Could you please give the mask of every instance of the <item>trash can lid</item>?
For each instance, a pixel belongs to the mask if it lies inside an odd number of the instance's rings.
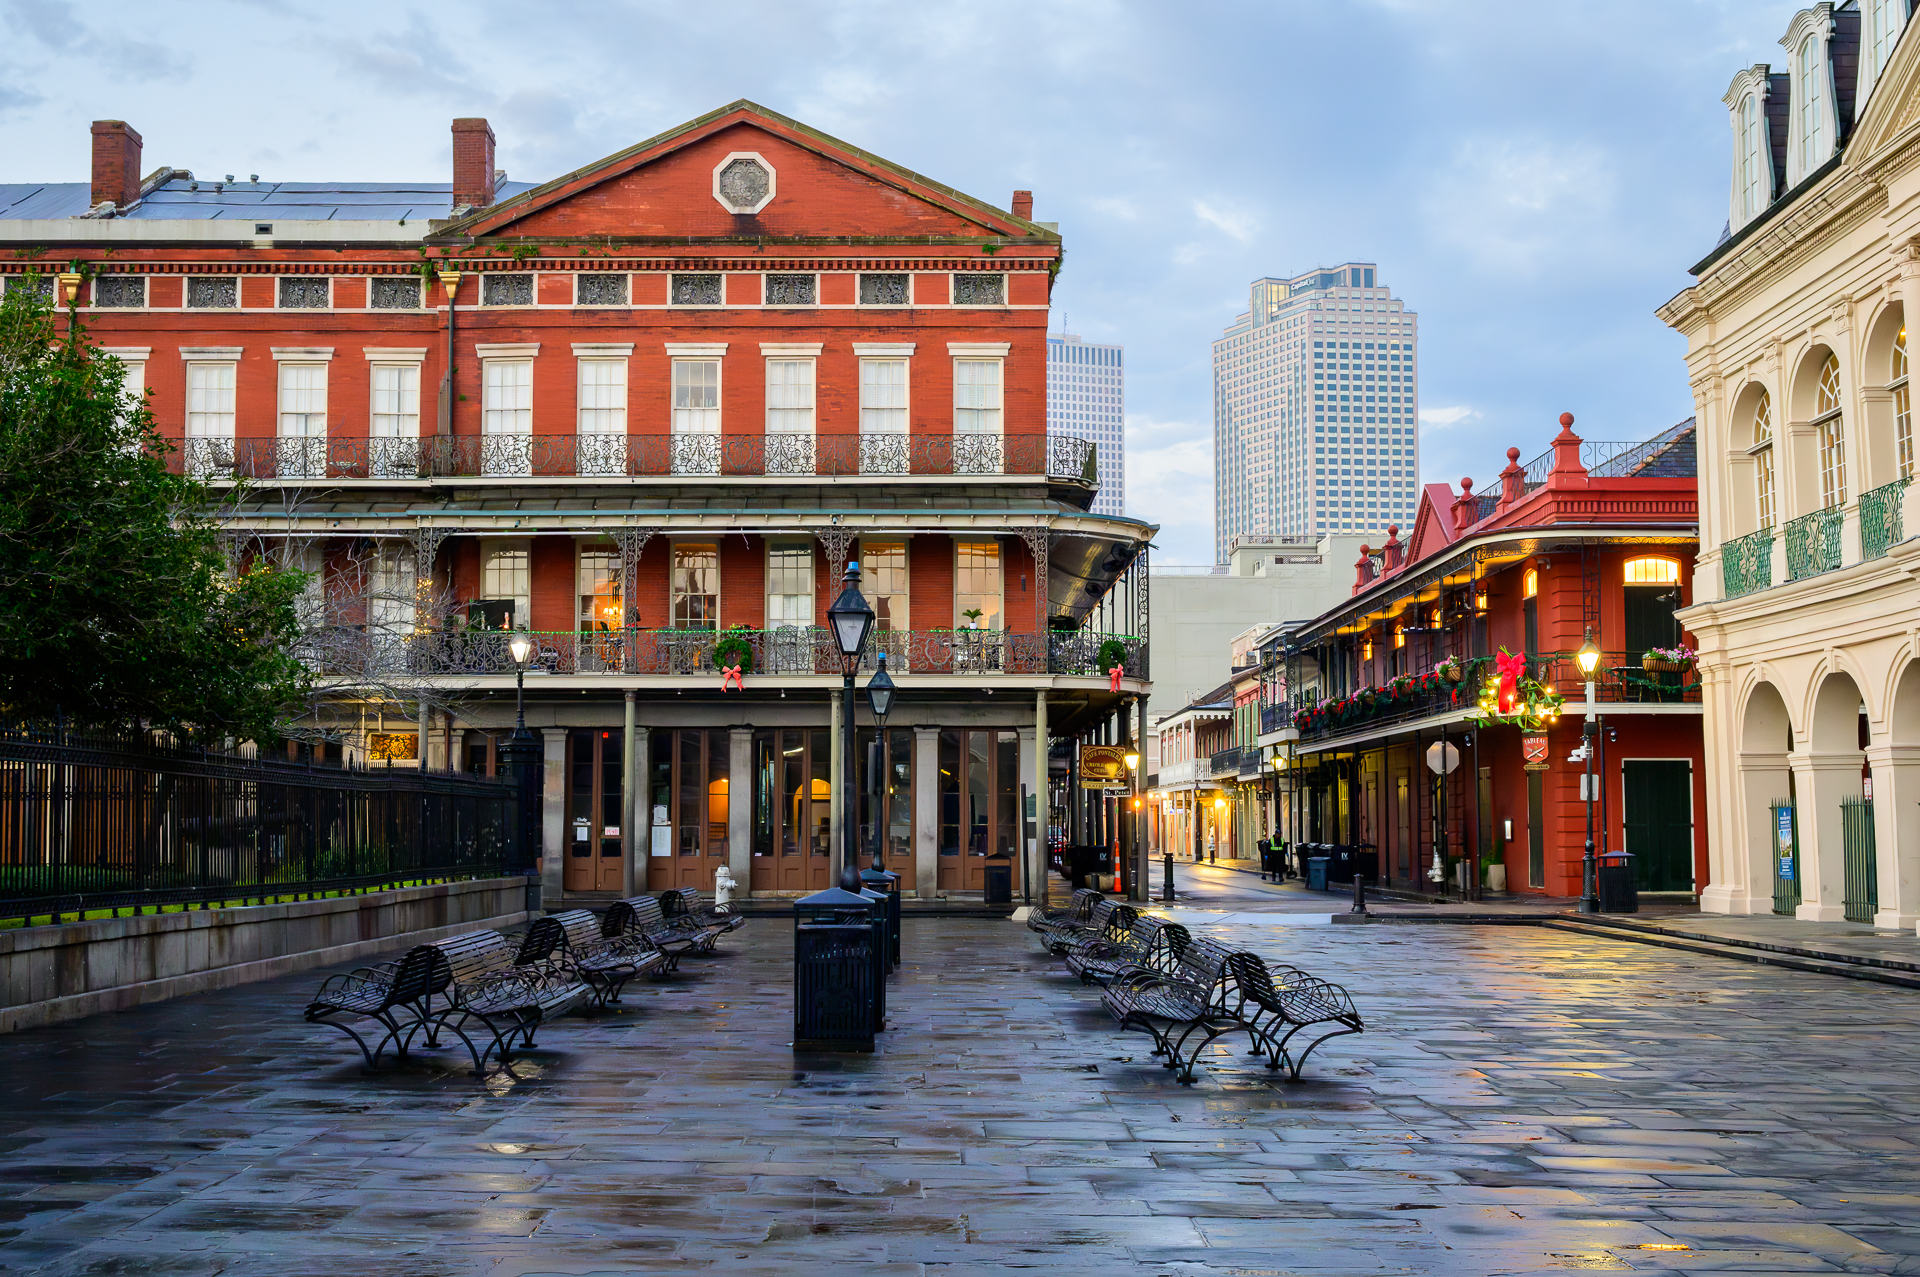
[[[864,895],[857,895],[837,887],[831,887],[823,891],[807,896],[795,901],[796,907],[812,906],[817,907],[868,907],[868,897]]]

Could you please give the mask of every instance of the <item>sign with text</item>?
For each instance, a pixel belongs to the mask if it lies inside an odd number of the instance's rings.
[[[1525,763],[1546,763],[1549,757],[1550,749],[1548,737],[1542,733],[1538,735],[1528,735],[1523,737],[1523,758]]]
[[[1128,776],[1125,760],[1126,749],[1122,746],[1082,744],[1079,751],[1080,782],[1083,788],[1102,789],[1111,786],[1127,786]]]

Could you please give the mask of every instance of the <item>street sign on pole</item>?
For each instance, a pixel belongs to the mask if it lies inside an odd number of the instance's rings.
[[[1460,760],[1459,749],[1449,742],[1436,742],[1426,750],[1426,764],[1436,775],[1448,775],[1458,767]]]

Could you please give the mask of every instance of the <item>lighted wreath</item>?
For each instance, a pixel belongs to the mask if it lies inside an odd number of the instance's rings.
[[[743,626],[725,631],[716,644],[713,655],[714,668],[722,671],[737,666],[743,675],[752,673],[753,653],[747,637],[752,632]]]
[[[1104,675],[1117,665],[1125,672],[1132,673],[1127,667],[1129,658],[1129,650],[1127,644],[1121,640],[1110,638],[1101,643],[1097,651],[1096,660],[1098,672]]]
[[[1565,699],[1547,685],[1530,676],[1526,656],[1513,654],[1503,648],[1495,658],[1493,675],[1483,683],[1473,721],[1479,727],[1516,725],[1530,731],[1544,730],[1556,722]]]

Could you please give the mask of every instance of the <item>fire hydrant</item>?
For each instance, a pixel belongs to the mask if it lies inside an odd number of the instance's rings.
[[[723,908],[729,905],[736,885],[736,881],[727,866],[723,865],[716,869],[714,882],[715,906]]]

